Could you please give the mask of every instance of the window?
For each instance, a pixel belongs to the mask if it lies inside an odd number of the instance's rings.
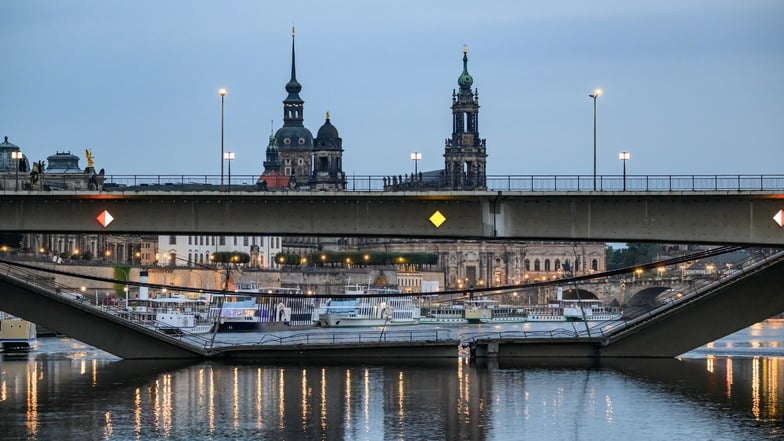
[[[204,236],[199,236],[200,240],[199,238],[200,245],[204,245]]]
[[[595,271],[598,271],[598,261],[595,259],[593,259],[591,263],[591,269]]]
[[[169,237],[169,245],[176,245],[176,236],[172,236],[174,235],[170,236]]]
[[[558,259],[557,258],[554,262],[554,270],[556,271],[560,271],[561,269],[561,261]]]
[[[225,236],[220,236],[219,243],[222,246],[226,245],[225,244]]]
[[[188,238],[188,245],[192,245],[192,236],[189,235]]]
[[[549,259],[545,259],[544,264],[545,271],[547,272],[551,271],[551,263]]]
[[[237,239],[237,238],[235,235],[233,238],[233,245],[236,246],[238,242]]]
[[[248,236],[244,236],[243,239],[243,246],[246,246],[246,248],[249,244],[249,240]]]
[[[524,268],[526,271],[530,271],[531,270],[530,265],[530,261],[529,259],[525,259],[524,262]]]
[[[535,259],[534,264],[534,271],[541,271],[540,259]]]

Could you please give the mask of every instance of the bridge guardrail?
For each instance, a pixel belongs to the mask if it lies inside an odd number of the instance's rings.
[[[576,192],[601,191],[609,192],[628,191],[664,192],[681,191],[784,191],[784,174],[706,174],[702,175],[616,175],[598,175],[593,189],[594,175],[487,175],[486,185],[487,191]],[[225,191],[264,191],[256,183],[259,175],[233,175],[231,185],[226,182],[222,185],[219,175],[162,174],[158,175],[129,175],[115,174],[105,176],[103,187],[105,191]],[[346,190],[361,192],[406,191],[439,191],[437,184],[424,181],[420,185],[412,181],[412,176],[402,175],[398,184],[392,184],[392,177],[377,175],[349,175],[347,179]]]

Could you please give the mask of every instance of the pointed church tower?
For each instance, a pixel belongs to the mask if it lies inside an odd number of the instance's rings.
[[[279,150],[274,136],[270,134],[269,142],[266,151],[266,159],[263,163],[264,171],[257,181],[257,185],[266,190],[285,189],[289,187],[289,177],[282,175],[280,171],[281,167]]]
[[[478,119],[479,108],[478,99],[478,90],[474,92],[471,88],[473,80],[467,69],[467,49],[463,50],[463,71],[458,79],[459,92],[453,91],[452,103],[453,123],[453,130],[451,138],[445,140],[445,180],[444,185],[445,189],[458,190],[486,190],[486,150],[485,139],[479,138]]]
[[[317,132],[317,136],[314,142],[313,163],[313,173],[311,179],[311,189],[315,191],[345,191],[346,181],[345,175],[342,170],[342,141],[335,126],[331,124],[329,111],[327,113],[325,122]]]
[[[291,78],[285,87],[288,94],[283,103],[284,115],[283,119],[284,124],[274,135],[280,156],[280,165],[282,174],[291,178],[296,188],[308,188],[311,174],[311,157],[313,150],[313,137],[311,133],[303,124],[304,119],[303,115],[304,103],[299,94],[303,86],[296,80],[294,30],[292,26]]]

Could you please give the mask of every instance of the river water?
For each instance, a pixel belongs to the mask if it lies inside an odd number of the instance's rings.
[[[516,362],[474,361],[467,359],[411,363],[294,364],[190,363],[163,361],[126,361],[69,338],[41,338],[32,352],[0,355],[0,440],[153,440],[222,440],[245,439],[286,440],[784,440],[784,321],[765,321],[672,360],[655,359],[604,361],[596,365],[581,361]]]

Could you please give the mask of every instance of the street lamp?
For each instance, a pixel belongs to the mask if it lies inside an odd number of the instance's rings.
[[[596,190],[597,164],[596,156],[597,151],[596,144],[596,123],[597,119],[596,106],[596,100],[602,93],[602,89],[596,89],[593,93],[589,95],[593,100],[593,187],[594,191]]]
[[[231,191],[231,161],[235,159],[235,153],[233,152],[225,152],[223,158],[228,161],[228,190]]]
[[[420,152],[412,152],[410,158],[414,161],[415,165],[414,176],[416,177],[418,173],[418,161],[422,159],[422,156]]]
[[[630,155],[629,152],[623,151],[619,153],[619,159],[622,160],[623,164],[623,191],[626,191],[626,161],[630,159]]]
[[[12,151],[11,154],[12,159],[16,160],[15,167],[16,170],[15,181],[16,179],[15,190],[19,191],[19,182],[18,178],[19,166],[20,161],[23,157],[22,152],[20,151]]]
[[[224,156],[224,98],[227,92],[225,88],[219,89],[219,93],[221,97],[221,158],[225,157]],[[221,159],[221,172],[220,185],[223,186],[223,162]]]

